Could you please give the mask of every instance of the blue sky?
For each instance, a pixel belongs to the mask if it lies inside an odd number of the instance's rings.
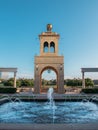
[[[34,55],[39,55],[39,45],[40,47],[38,36],[40,33],[46,31],[46,24],[50,22],[53,26],[53,31],[58,33],[60,34],[59,47],[59,53],[60,55],[64,54],[64,58],[65,78],[72,77],[81,77],[81,72],[80,68],[85,67],[98,67],[98,0],[0,0],[0,67],[17,67],[18,69],[18,76],[16,77],[23,77],[21,76],[28,77],[33,77],[34,73]],[[98,77],[97,73],[92,73],[85,75],[91,77],[96,78]]]

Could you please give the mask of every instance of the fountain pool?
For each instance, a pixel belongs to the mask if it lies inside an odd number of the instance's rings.
[[[47,101],[45,102],[41,102],[43,101],[38,102],[33,100],[31,103],[31,101],[27,102],[21,101],[20,98],[15,98],[14,100],[10,100],[12,99],[8,97],[8,99],[10,99],[8,103],[5,103],[1,105],[0,110],[0,123],[23,123],[40,124],[59,124],[76,123],[88,123],[97,122],[98,120],[98,104],[90,101],[86,99],[81,100],[81,102],[77,101],[78,102],[70,101],[57,101],[59,102],[54,101],[53,94],[53,88],[49,88],[48,92],[47,93]],[[96,98],[97,97],[93,97],[92,100]]]
[[[49,107],[50,104],[46,102],[12,102],[8,102],[10,103],[6,103],[2,105],[1,104],[0,111],[0,123],[40,123],[38,124],[43,123],[43,124],[48,123],[67,123],[82,123],[97,122],[98,120],[98,105],[94,103],[90,102],[55,102],[55,107]]]

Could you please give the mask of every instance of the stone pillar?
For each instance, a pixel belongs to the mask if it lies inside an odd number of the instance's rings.
[[[34,85],[34,93],[36,94],[40,94],[40,76],[38,75],[35,76]]]
[[[84,72],[82,70],[82,88],[85,88],[85,83]]]
[[[16,89],[16,72],[14,72],[14,86]]]
[[[50,54],[50,43],[48,43],[48,51]]]
[[[58,83],[58,93],[61,94],[65,93],[64,86],[64,68],[63,70],[64,66],[62,65],[60,65],[59,68]]]
[[[34,92],[35,94],[39,94],[40,92],[40,76],[39,71],[39,67],[36,63],[35,68],[35,73],[34,86]]]

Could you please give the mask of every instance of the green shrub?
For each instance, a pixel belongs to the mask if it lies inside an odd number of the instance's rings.
[[[9,87],[11,88],[6,87],[8,88],[2,87],[0,87],[0,93],[16,93],[17,88],[16,90],[16,88]]]
[[[86,89],[82,89],[81,92],[88,93],[89,94],[90,93],[94,93],[94,94],[98,93],[98,88],[84,88]]]

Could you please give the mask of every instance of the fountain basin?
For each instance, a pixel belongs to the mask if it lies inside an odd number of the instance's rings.
[[[69,101],[61,102],[55,102],[55,104],[56,108],[50,108],[47,103],[48,102],[21,102],[17,101],[19,102],[14,102],[4,103],[0,108],[0,123],[22,123],[44,124],[60,124],[77,123],[86,123],[97,122],[98,120],[98,106],[96,103],[88,102],[67,102]]]
[[[0,130],[28,130],[26,129],[31,130],[51,130],[49,129],[54,130],[54,129],[59,130],[61,129],[62,130],[68,129],[66,130],[98,130],[98,126],[97,119],[94,121],[93,119],[93,122],[88,122],[88,121],[84,123],[83,122],[79,123],[80,122],[76,123],[47,123],[43,124],[37,123],[21,123],[23,122],[18,123],[14,122],[12,123],[8,123],[0,122]],[[63,94],[58,94],[60,95],[56,94],[56,96],[54,93],[53,98],[57,101],[58,101],[66,103],[67,101],[71,102],[72,101],[77,102],[77,101],[81,103],[82,101],[84,102],[89,101],[93,102],[98,103],[98,100],[97,95],[93,95],[91,94],[87,95],[83,94],[84,95],[79,94],[75,95],[77,94],[68,95],[70,94],[67,95]],[[45,101],[44,103],[48,102],[47,101],[47,95],[43,94],[39,95],[40,94],[36,95],[38,94],[32,96],[32,93],[31,95],[25,94],[18,94],[20,95],[14,94],[16,95],[10,95],[9,97],[14,100],[16,99],[14,98],[20,98],[21,101],[26,101],[24,102],[31,101],[41,102]],[[5,98],[0,99],[0,103],[2,104],[0,107],[6,104],[5,103],[5,102],[9,102],[11,101],[6,98],[6,94],[5,96],[4,94]],[[7,96],[8,98],[8,95]]]

